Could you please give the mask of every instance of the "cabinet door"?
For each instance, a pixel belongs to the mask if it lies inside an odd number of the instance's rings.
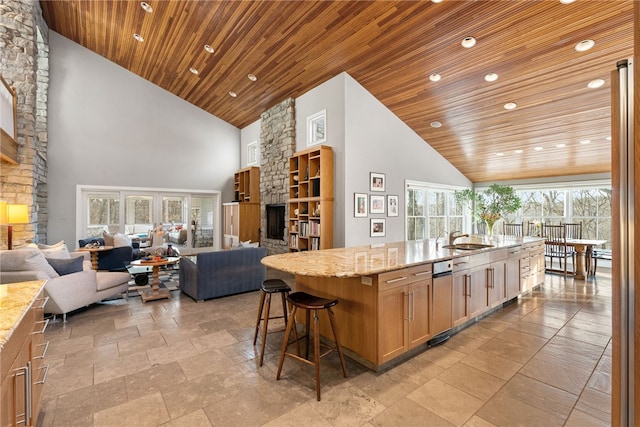
[[[497,261],[490,264],[487,277],[488,281],[488,297],[489,307],[494,307],[503,303],[506,299],[506,276],[507,260],[503,261]]]
[[[429,279],[414,283],[410,286],[409,297],[408,315],[409,319],[410,348],[426,342],[431,338],[430,318],[431,302],[431,292],[432,280]]]
[[[379,319],[378,324],[379,336],[379,364],[384,363],[396,357],[405,352],[408,347],[409,336],[408,331],[408,308],[409,286],[402,286],[380,292],[379,297]]]
[[[506,269],[506,287],[507,299],[511,299],[515,298],[519,295],[520,291],[520,261],[519,257],[515,254],[508,259]]]
[[[468,309],[467,305],[468,301],[468,294],[469,270],[465,269],[453,273],[452,305],[452,323],[454,327],[464,323],[468,317]]]
[[[27,407],[28,402],[27,395],[29,388],[27,385],[31,373],[29,360],[30,340],[24,343],[21,349],[9,370],[7,375],[2,382],[0,410],[1,412],[0,418],[1,426],[31,425],[29,416],[30,408]]]
[[[469,284],[468,317],[472,318],[477,316],[489,308],[488,304],[487,271],[488,265],[483,265],[470,269],[469,274]]]

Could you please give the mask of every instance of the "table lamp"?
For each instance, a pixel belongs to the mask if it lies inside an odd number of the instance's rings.
[[[12,248],[12,225],[17,224],[25,224],[29,222],[28,209],[28,205],[14,204],[7,204],[3,202],[0,202],[0,223],[8,225],[8,230],[7,234],[8,238],[8,249],[11,250]],[[2,204],[6,205],[6,209],[2,209]],[[3,218],[2,213],[5,213]]]

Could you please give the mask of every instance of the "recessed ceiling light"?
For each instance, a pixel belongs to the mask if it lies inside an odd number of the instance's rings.
[[[519,154],[523,153],[523,150],[522,149],[518,149],[514,151],[514,153]]]
[[[468,48],[474,47],[476,43],[476,39],[473,37],[466,37],[462,40],[461,44],[463,47]]]
[[[143,2],[140,3],[140,5],[144,11],[149,12],[147,13],[152,13],[153,11],[153,10],[152,6],[147,3],[143,1]]]
[[[208,52],[209,53],[213,54],[215,51],[215,49],[211,46],[207,44],[205,45],[204,46],[204,50]]]
[[[192,67],[191,68],[190,66],[189,71],[195,75],[198,75],[199,73],[199,72],[196,68]]]
[[[484,77],[485,81],[489,82],[493,82],[497,80],[498,79],[498,75],[495,73],[489,73]]]
[[[611,136],[607,136],[609,137],[606,137],[607,142],[608,141],[612,141],[612,137]]]
[[[437,73],[432,73],[429,77],[430,81],[435,82],[440,81],[441,79],[441,75]]]
[[[444,0],[431,0],[432,3],[440,3]]]
[[[144,42],[144,38],[140,35],[136,33],[133,34],[134,39],[141,43]]]
[[[564,143],[558,143],[560,144],[556,144],[557,149],[558,148],[562,148],[566,147],[566,144]]]
[[[594,47],[595,43],[595,41],[590,39],[586,39],[579,42],[575,45],[575,50],[579,52],[583,52],[588,50]]]
[[[233,91],[230,91],[228,92],[229,96],[234,97],[234,98],[237,97],[237,93]]]
[[[597,79],[590,81],[587,86],[592,89],[599,88],[605,84],[605,81],[602,79]]]
[[[257,76],[253,74],[248,74],[248,79],[254,82],[257,81]]]
[[[517,106],[517,104],[513,102],[509,102],[509,103],[504,104],[504,109],[511,110],[515,109]]]
[[[583,139],[585,140],[580,140],[579,143],[583,145],[586,145],[591,143],[591,140],[587,139]]]
[[[430,123],[430,126],[434,128],[438,128],[442,126],[442,123],[438,121],[434,121]]]
[[[542,151],[543,149],[543,147],[538,146],[533,149],[536,151]]]
[[[576,0],[560,0],[560,3],[565,4],[570,4],[574,2]]]
[[[499,152],[495,154],[500,157],[500,156],[504,156],[504,153],[503,152]]]

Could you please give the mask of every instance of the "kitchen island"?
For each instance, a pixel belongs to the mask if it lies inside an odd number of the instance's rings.
[[[470,243],[487,246],[479,249],[447,249],[441,240],[439,246],[434,239],[345,248],[298,252],[268,256],[262,260],[264,265],[296,275],[295,289],[328,298],[337,298],[340,302],[334,309],[338,323],[341,343],[349,356],[373,370],[381,370],[425,350],[434,338],[459,329],[544,281],[544,240],[536,237],[474,236],[458,239],[455,243]],[[447,260],[452,267],[447,282],[434,282],[433,265]],[[320,323],[323,337],[331,336],[326,319]]]
[[[29,426],[36,425],[42,393],[48,367],[44,366],[42,361],[47,347],[44,341],[44,330],[47,324],[43,319],[46,298],[43,298],[45,280],[32,281],[0,285],[0,426],[24,425]]]

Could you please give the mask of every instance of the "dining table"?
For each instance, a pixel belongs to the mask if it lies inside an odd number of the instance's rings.
[[[598,247],[607,243],[607,240],[590,239],[566,239],[566,245],[575,248],[576,254],[576,261],[574,279],[580,280],[584,280],[588,277],[587,266],[587,261],[589,256],[589,262],[594,247]]]

